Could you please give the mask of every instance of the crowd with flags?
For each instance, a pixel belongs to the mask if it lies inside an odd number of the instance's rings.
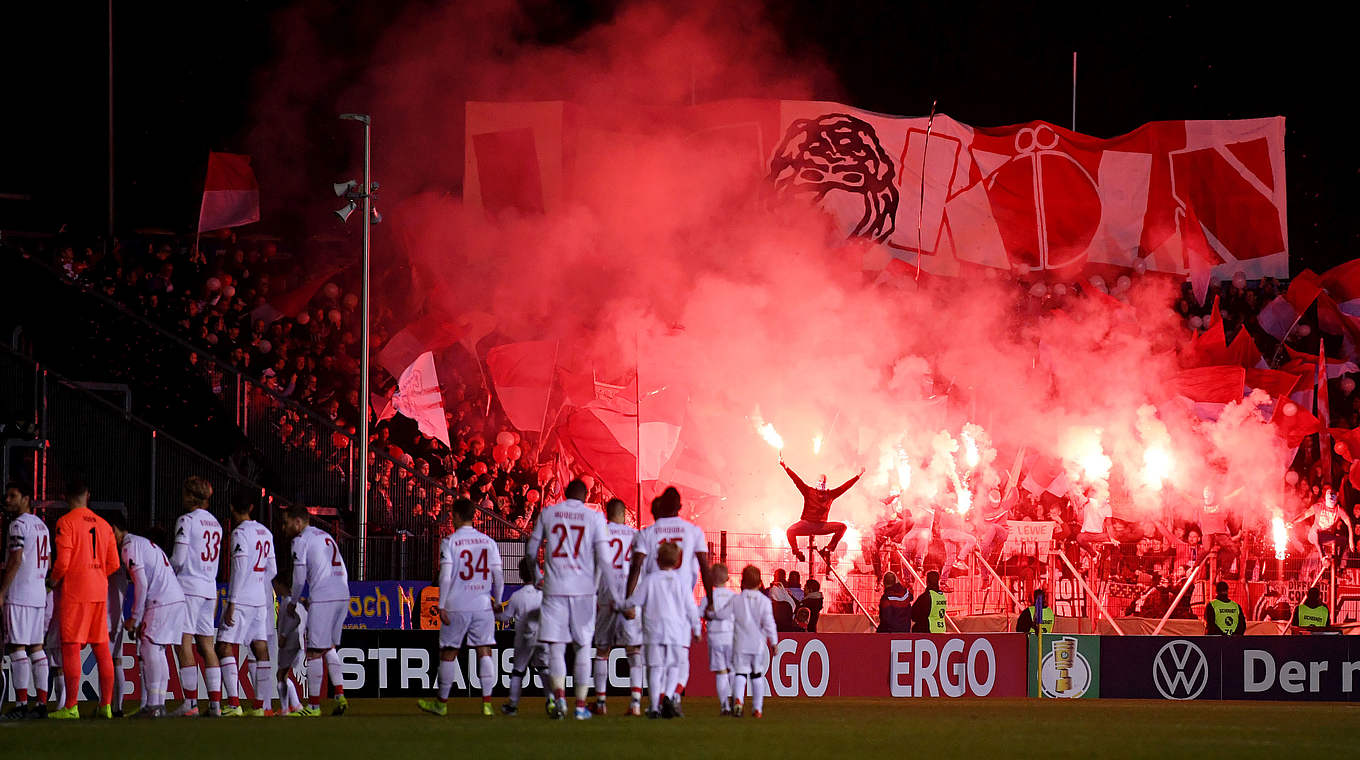
[[[500,333],[493,315],[471,310],[456,315],[399,320],[388,312],[374,315],[375,361],[368,431],[374,452],[368,488],[375,531],[447,532],[449,507],[457,497],[470,497],[497,518],[482,527],[509,538],[528,532],[538,508],[560,497],[561,484],[584,474],[597,504],[617,495],[632,507],[662,484],[677,486],[688,500],[713,497],[723,492],[704,451],[686,440],[687,389],[667,382],[663,334],[639,343],[630,371],[606,377],[572,363],[558,340],[517,340]],[[196,346],[252,374],[274,392],[310,409],[349,439],[360,429],[357,368],[358,298],[353,273],[305,267],[274,239],[246,240],[229,232],[223,237],[129,239],[105,252],[61,239],[38,251],[58,272],[165,326]],[[1269,397],[1262,410],[1296,454],[1289,483],[1295,513],[1318,501],[1326,485],[1360,485],[1359,396],[1355,391],[1360,330],[1360,262],[1351,262],[1321,274],[1303,271],[1286,284],[1269,278],[1249,283],[1241,276],[1198,289],[1188,281],[1169,305],[1184,325],[1179,372],[1166,379],[1166,390],[1207,420],[1254,391]],[[1006,520],[1054,522],[1056,540],[1074,542],[1083,516],[1064,486],[1062,465],[1032,454],[1024,459],[1020,484],[1004,508]],[[1198,537],[1199,526],[1188,520],[1169,525],[1116,520],[1114,541],[1124,546],[1118,570],[1130,579],[1175,578],[1183,564],[1174,557]],[[1112,287],[1096,276],[1085,282],[1040,287],[1017,278],[1012,312],[1021,319],[1062,320],[1077,308],[1125,309],[1131,285],[1121,277]],[[279,442],[304,457],[323,458],[315,430],[287,412],[274,421]],[[249,192],[203,199],[208,224],[248,218]],[[1037,557],[995,551],[990,558],[1008,575],[1042,571]],[[1245,576],[1260,571],[1243,551],[1233,573]],[[1039,345],[1038,362],[1058,361]],[[1265,536],[1268,528],[1256,525],[1248,536]]]

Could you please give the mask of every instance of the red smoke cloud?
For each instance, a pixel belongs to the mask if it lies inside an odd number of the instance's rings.
[[[746,3],[701,3],[682,11],[664,3],[627,4],[612,18],[561,44],[529,44],[515,3],[422,6],[392,23],[340,108],[372,111],[394,250],[377,267],[411,267],[413,290],[379,293],[380,304],[422,304],[429,313],[491,312],[503,333],[520,340],[561,339],[563,365],[596,368],[602,377],[622,377],[635,366],[637,345],[656,346],[665,381],[688,389],[690,404],[685,440],[711,460],[726,500],[700,506],[704,526],[759,534],[797,518],[797,496],[750,418],[758,410],[783,436],[787,461],[809,481],[824,472],[836,484],[866,465],[870,473],[839,504],[835,516],[867,529],[887,491],[900,484],[899,449],[911,466],[908,499],[961,504],[960,488],[981,500],[1001,486],[1018,450],[1061,458],[1072,482],[1118,502],[1131,517],[1188,509],[1210,483],[1238,510],[1264,516],[1275,506],[1290,453],[1256,411],[1267,398],[1234,403],[1213,423],[1168,400],[1164,381],[1178,369],[1178,350],[1188,337],[1170,309],[1171,286],[1151,279],[1135,283],[1119,309],[1104,300],[1063,298],[1062,309],[1039,315],[1038,299],[1016,298],[1015,284],[982,277],[932,281],[925,288],[864,285],[859,256],[823,214],[798,197],[776,200],[746,145],[660,118],[656,110],[724,98],[834,98],[837,92],[818,62],[791,54]],[[565,194],[539,213],[506,212],[494,219],[455,200],[464,165],[464,103],[469,100],[513,101],[562,100],[580,104],[608,160],[575,166]],[[326,63],[300,31],[296,56],[285,54],[262,112],[277,119],[261,138],[297,124],[282,104],[303,95],[307,79]],[[973,466],[962,433],[966,422],[978,452]]]

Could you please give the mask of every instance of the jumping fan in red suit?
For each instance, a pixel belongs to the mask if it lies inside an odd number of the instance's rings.
[[[797,537],[804,536],[832,535],[832,539],[829,545],[820,551],[825,559],[834,550],[848,528],[844,523],[827,521],[832,502],[851,488],[865,472],[864,468],[855,476],[836,488],[827,490],[825,474],[820,475],[816,486],[809,486],[784,463],[781,455],[780,464],[803,496],[804,503],[800,519],[788,528],[786,535],[797,561],[803,561],[805,556],[797,545]]]

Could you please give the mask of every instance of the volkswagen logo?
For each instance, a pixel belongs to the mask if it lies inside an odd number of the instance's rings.
[[[1173,700],[1195,700],[1204,690],[1209,680],[1209,660],[1196,644],[1187,640],[1179,639],[1165,643],[1157,653],[1153,662],[1153,684],[1163,698]]]

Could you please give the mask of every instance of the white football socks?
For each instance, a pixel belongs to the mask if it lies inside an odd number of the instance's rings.
[[[498,675],[497,670],[492,657],[489,655],[478,658],[478,675],[484,700],[490,698],[497,680]]]
[[[453,682],[457,674],[458,664],[456,660],[440,660],[438,672],[438,698],[441,700],[447,700],[450,694]]]
[[[310,657],[306,660],[307,682],[307,687],[310,705],[315,707],[320,705],[323,693],[323,686],[326,664],[323,658],[319,656],[315,657]]]
[[[594,682],[597,700],[600,701],[604,700],[607,694],[608,680],[608,659],[594,659]]]
[[[220,674],[224,696],[229,700],[239,700],[239,670],[237,660],[235,656],[220,657]]]
[[[198,699],[199,674],[197,664],[188,666],[181,666],[179,669],[179,675],[182,692],[185,701],[192,702]]]
[[[17,700],[21,694],[23,698],[16,703],[21,706],[27,704],[31,673],[30,661],[27,652],[14,652],[10,656],[11,663],[10,667],[13,684]]]

